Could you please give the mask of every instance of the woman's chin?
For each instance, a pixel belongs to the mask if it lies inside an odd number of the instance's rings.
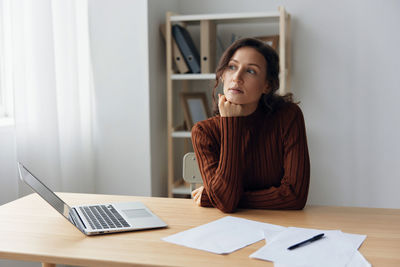
[[[239,98],[238,100],[238,97],[227,95],[229,96],[226,96],[227,101],[228,101],[233,104],[239,105],[242,104],[242,100],[241,102]]]

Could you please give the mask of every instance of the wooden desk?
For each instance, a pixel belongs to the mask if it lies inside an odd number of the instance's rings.
[[[0,207],[0,258],[19,260],[87,266],[128,266],[141,265],[164,266],[273,266],[272,263],[248,258],[248,256],[264,245],[263,240],[228,255],[217,255],[164,242],[161,238],[227,216],[214,208],[201,208],[194,205],[190,199],[156,198],[121,196],[61,193],[58,195],[70,205],[101,203],[101,202],[142,201],[169,225],[167,229],[150,230],[90,237],[86,237],[35,194],[11,202]],[[309,206],[300,211],[241,210],[231,215],[259,221],[287,226],[328,229],[340,229],[345,232],[367,235],[367,238],[359,250],[373,266],[400,266],[400,209],[379,209],[315,206]],[[43,266],[55,266],[52,264],[43,264]]]

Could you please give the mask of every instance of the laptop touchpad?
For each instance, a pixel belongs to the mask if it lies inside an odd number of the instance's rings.
[[[152,217],[152,215],[144,209],[128,209],[126,210],[122,210],[123,213],[129,218],[135,218],[148,217]]]

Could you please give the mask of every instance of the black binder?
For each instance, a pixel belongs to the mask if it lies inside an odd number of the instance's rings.
[[[172,28],[172,34],[174,38],[179,49],[180,50],[191,73],[200,73],[201,71],[200,62],[200,58],[198,50],[197,50],[189,33],[185,28],[179,25],[173,25]]]

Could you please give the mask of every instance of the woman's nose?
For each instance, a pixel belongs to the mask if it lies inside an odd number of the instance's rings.
[[[242,82],[243,80],[242,81],[242,76],[243,74],[241,69],[239,69],[234,73],[233,77],[233,81],[236,82]]]

